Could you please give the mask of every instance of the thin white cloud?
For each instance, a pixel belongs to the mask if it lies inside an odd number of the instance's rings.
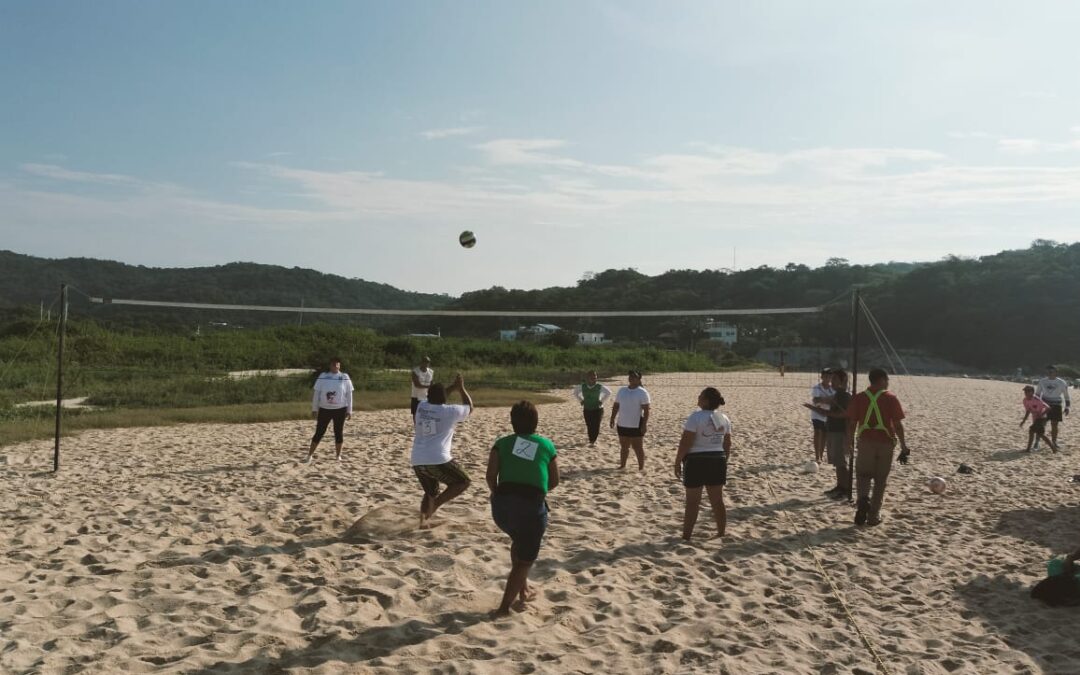
[[[562,148],[568,145],[566,141],[557,139],[511,139],[494,140],[474,146],[483,152],[488,162],[493,165],[544,166],[585,167],[585,163],[572,159],[558,157],[545,152]]]
[[[1056,153],[1080,150],[1080,140],[1074,140],[1062,142],[1045,141],[1031,138],[1000,138],[997,143],[998,149],[1005,153],[1018,154]]]
[[[149,184],[127,175],[73,171],[57,165],[49,164],[25,163],[18,167],[24,172],[33,175],[68,182],[132,186]]]
[[[477,126],[466,126],[460,127],[433,129],[422,131],[419,135],[427,140],[437,140],[454,137],[466,136],[475,134],[483,130],[483,127]]]

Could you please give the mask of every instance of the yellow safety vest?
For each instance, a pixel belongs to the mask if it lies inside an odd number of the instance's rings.
[[[886,390],[882,390],[876,393],[868,389],[864,392],[870,401],[865,418],[858,428],[856,434],[856,438],[864,431],[868,429],[884,431],[891,438],[893,435],[889,429],[885,426],[882,414],[878,405],[878,399]],[[870,424],[871,415],[876,415],[876,425],[872,426]]]

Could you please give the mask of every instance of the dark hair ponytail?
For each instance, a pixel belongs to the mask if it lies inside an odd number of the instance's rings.
[[[709,410],[715,410],[719,407],[724,405],[725,401],[719,390],[713,387],[707,387],[700,393],[705,399]]]

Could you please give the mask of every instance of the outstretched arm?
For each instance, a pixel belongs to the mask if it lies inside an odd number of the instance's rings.
[[[457,388],[461,394],[462,403],[470,408],[470,415],[474,407],[472,398],[465,388],[462,376],[459,372],[455,378],[454,382],[452,386]]]

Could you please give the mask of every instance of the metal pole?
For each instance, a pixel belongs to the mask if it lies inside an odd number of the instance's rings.
[[[858,352],[858,341],[860,310],[860,291],[856,287],[853,292],[852,311],[852,328],[851,332],[852,366],[851,395],[852,393],[851,405],[857,392]],[[853,489],[854,485],[855,448],[853,443],[851,458],[849,460],[849,479],[848,484],[849,502],[853,502],[855,498]]]
[[[67,285],[62,283],[60,287],[60,314],[58,330],[59,334],[59,341],[57,363],[56,415],[55,420],[54,453],[54,473],[58,471],[60,455],[61,421],[63,390],[63,357],[67,315]]]

